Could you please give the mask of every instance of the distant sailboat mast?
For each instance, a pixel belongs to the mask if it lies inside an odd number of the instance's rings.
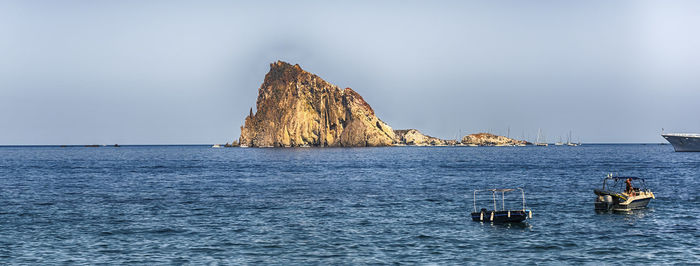
[[[540,142],[540,137],[542,133],[541,134],[541,129],[538,129],[538,133],[537,138],[535,145],[538,146],[548,146],[545,139],[545,142],[543,143]]]
[[[563,143],[560,136],[559,137],[558,143],[557,141],[555,144],[557,146],[562,146],[563,144]]]
[[[572,138],[572,131],[570,130],[567,142],[567,146],[577,146],[577,144],[571,142]]]

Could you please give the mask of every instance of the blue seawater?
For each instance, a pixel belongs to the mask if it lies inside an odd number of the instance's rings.
[[[135,146],[88,148],[84,147],[0,147],[0,264],[73,264],[192,263],[249,264],[361,264],[380,263],[435,264],[610,263],[615,264],[700,263],[700,199],[700,153],[675,153],[670,145],[584,145],[580,147],[432,147],[259,149],[229,148],[215,149],[203,146]],[[648,209],[626,214],[596,214],[593,208],[593,189],[601,186],[602,179],[608,172],[644,177],[657,196]],[[521,225],[498,225],[471,221],[469,214],[474,209],[472,190],[493,187],[524,187],[528,206],[534,218]],[[504,204],[518,208],[521,203],[517,193]],[[483,194],[478,207],[494,204],[489,194]]]

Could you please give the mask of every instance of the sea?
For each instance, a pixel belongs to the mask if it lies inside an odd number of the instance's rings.
[[[205,146],[41,147],[0,146],[0,264],[220,264],[224,265],[269,264],[570,264],[700,264],[700,153],[678,153],[669,145],[650,144],[584,145],[577,147],[560,146],[538,147],[396,147],[370,148],[213,148]],[[600,188],[607,174],[642,177],[656,196],[647,209],[624,213],[595,213],[593,189]],[[469,214],[476,208],[494,208],[492,192],[476,193],[476,203],[473,190],[493,188],[523,188],[526,208],[532,211],[532,218],[521,224],[496,224],[472,221]],[[496,201],[497,208],[522,209],[522,193],[515,191]]]

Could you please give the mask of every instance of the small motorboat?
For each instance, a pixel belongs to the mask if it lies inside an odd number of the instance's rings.
[[[500,223],[515,223],[524,221],[524,220],[532,218],[532,211],[527,209],[525,205],[525,199],[524,190],[521,188],[504,188],[500,189],[496,189],[474,190],[474,211],[471,215],[473,221]],[[522,209],[506,209],[505,204],[505,193],[508,192],[515,191],[520,189],[522,196]],[[493,209],[489,210],[485,208],[481,208],[480,211],[477,211],[477,192],[484,192],[488,191],[492,193],[493,201]],[[502,202],[502,210],[497,210],[497,200],[499,191],[501,193],[500,198]]]
[[[596,194],[595,207],[595,211],[610,211],[627,212],[633,210],[645,208],[652,199],[656,199],[654,193],[646,187],[645,181],[643,178],[635,177],[614,176],[610,174],[603,179],[603,185],[602,189],[594,189],[594,193]],[[642,187],[633,187],[632,182],[638,183]],[[609,180],[615,183],[612,184],[608,184]]]

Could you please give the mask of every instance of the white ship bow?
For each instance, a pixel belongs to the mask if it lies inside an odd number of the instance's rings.
[[[667,133],[662,135],[668,142],[672,144],[676,152],[700,152],[700,134],[682,133]]]

